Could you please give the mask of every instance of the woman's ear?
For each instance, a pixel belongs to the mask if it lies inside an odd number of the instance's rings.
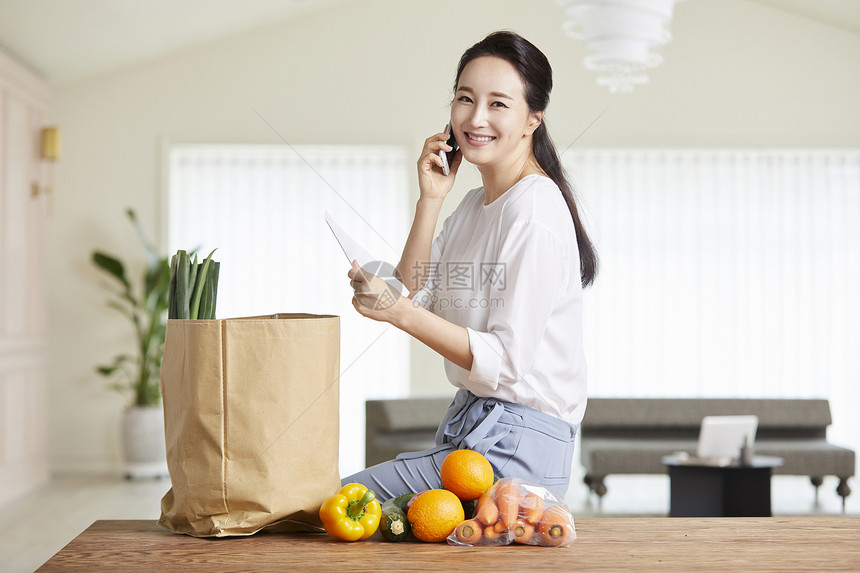
[[[525,135],[529,136],[533,134],[536,129],[541,125],[544,112],[542,111],[538,111],[534,112],[530,112],[529,117],[529,121],[526,130]]]

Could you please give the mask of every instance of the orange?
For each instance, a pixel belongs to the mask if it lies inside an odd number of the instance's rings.
[[[494,478],[492,466],[485,456],[472,450],[466,449],[460,449],[452,452],[446,456],[441,466],[441,478],[443,487],[456,495],[460,500],[467,501],[475,500],[493,485]]]
[[[408,511],[407,518],[411,525],[413,534],[420,540],[428,542],[437,542],[445,540],[465,518],[464,512],[461,501],[452,493],[443,489],[433,489],[420,494],[416,497]]]

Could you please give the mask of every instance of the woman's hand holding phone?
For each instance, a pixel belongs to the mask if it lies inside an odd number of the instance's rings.
[[[459,166],[462,160],[462,154],[460,150],[456,150],[446,143],[450,136],[447,132],[442,132],[434,135],[427,139],[418,162],[418,180],[421,199],[443,199],[452,188]],[[444,175],[443,168],[445,163],[439,153],[440,151],[447,152],[449,175]]]

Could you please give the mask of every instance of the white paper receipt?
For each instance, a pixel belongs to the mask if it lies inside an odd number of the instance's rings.
[[[389,263],[380,260],[374,257],[365,249],[347,234],[340,226],[336,224],[331,215],[326,210],[325,220],[346,256],[350,264],[354,259],[362,269],[379,277],[399,291],[402,296],[409,296],[409,291],[395,276],[395,267]]]

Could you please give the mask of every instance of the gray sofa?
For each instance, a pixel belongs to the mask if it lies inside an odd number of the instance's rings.
[[[435,446],[435,432],[453,398],[449,397],[418,397],[405,399],[366,400],[366,467],[392,459],[399,453],[427,449]]]
[[[699,399],[591,398],[581,428],[581,457],[586,473],[584,481],[597,496],[606,495],[605,476],[612,474],[665,474],[667,470],[661,461],[662,457],[682,450],[695,455],[701,419],[707,415],[758,415],[759,423],[755,444],[755,454],[783,457],[785,464],[774,469],[775,474],[808,475],[816,489],[821,485],[823,476],[834,475],[840,479],[836,492],[844,499],[851,493],[847,480],[855,474],[855,454],[852,450],[831,444],[826,439],[827,428],[832,422],[828,400],[820,399]]]
[[[809,475],[817,490],[824,476],[833,475],[840,478],[837,492],[843,499],[851,493],[847,480],[855,474],[855,456],[854,451],[828,443],[825,433],[832,420],[827,399],[701,399],[591,398],[581,428],[581,459],[586,471],[585,482],[600,497],[606,494],[605,477],[611,474],[664,474],[668,471],[661,461],[661,457],[680,451],[695,453],[701,419],[707,415],[730,415],[753,414],[759,416],[759,428],[755,445],[757,454],[778,456],[784,459],[784,465],[774,470],[776,474]],[[401,452],[422,450],[433,446],[436,429],[452,398],[410,398],[387,400],[367,400],[366,405],[366,465],[370,466],[393,458]]]

